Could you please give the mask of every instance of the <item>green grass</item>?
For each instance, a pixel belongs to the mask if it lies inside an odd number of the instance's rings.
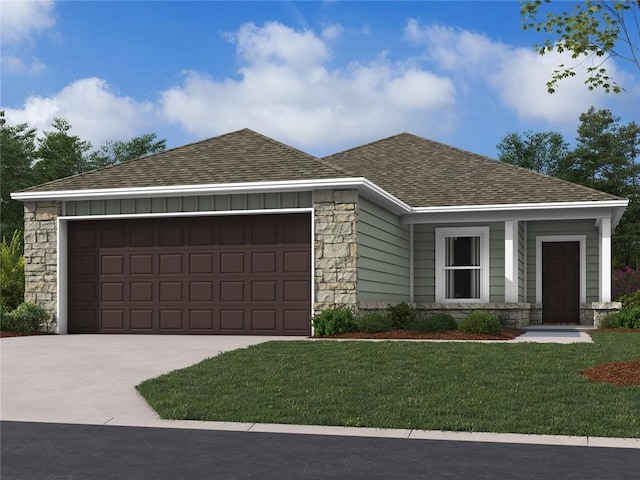
[[[516,344],[296,341],[271,342],[223,354],[190,367],[143,382],[137,388],[162,418],[244,422],[310,424],[441,430],[631,437],[640,438],[640,386],[622,387],[586,381],[579,373],[581,369],[600,363],[640,358],[640,334],[595,332],[593,344]]]

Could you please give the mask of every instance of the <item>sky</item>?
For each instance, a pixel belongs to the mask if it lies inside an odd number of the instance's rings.
[[[522,28],[518,1],[413,1],[409,2],[277,1],[244,2],[194,1],[0,1],[1,63],[0,105],[9,124],[26,122],[40,131],[49,130],[54,117],[66,118],[72,126],[72,133],[92,142],[96,149],[106,141],[124,140],[147,133],[156,133],[171,148],[247,127],[319,157],[406,131],[496,159],[496,146],[508,132],[559,131],[571,143],[575,138],[580,114],[592,107],[611,110],[624,123],[640,120],[640,71],[629,63],[610,60],[606,68],[626,91],[617,95],[587,90],[582,73],[561,83],[555,94],[546,93],[546,81],[558,64],[573,62],[566,54],[539,55],[532,48],[545,39]],[[571,4],[562,2],[558,7],[571,8]]]

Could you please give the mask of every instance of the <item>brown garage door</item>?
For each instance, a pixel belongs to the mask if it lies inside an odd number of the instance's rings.
[[[210,217],[77,221],[68,223],[68,313],[68,328],[70,333],[137,333],[306,335],[310,333],[311,279],[310,214],[225,216]]]

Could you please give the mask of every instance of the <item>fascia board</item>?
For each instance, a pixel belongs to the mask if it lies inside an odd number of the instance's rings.
[[[407,213],[411,211],[411,207],[364,177],[345,177],[347,178],[266,182],[254,182],[223,184],[192,185],[150,187],[74,190],[36,192],[16,192],[11,194],[12,199],[24,201],[35,201],[50,200],[65,201],[143,198],[229,194],[241,194],[279,192],[325,190],[330,189],[356,189],[366,197],[384,205],[397,213]]]
[[[532,210],[553,210],[562,208],[619,207],[626,207],[629,202],[626,198],[619,200],[593,201],[565,202],[533,203],[499,204],[475,205],[449,206],[421,207],[416,207],[412,209],[412,213],[446,213],[469,212],[481,211],[485,212],[492,211],[509,211]]]

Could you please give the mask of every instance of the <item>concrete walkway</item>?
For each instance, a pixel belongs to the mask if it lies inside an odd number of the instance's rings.
[[[242,348],[272,340],[301,340],[301,337],[91,335],[62,335],[7,338],[0,340],[1,375],[0,420],[11,421],[199,429],[256,432],[466,441],[610,447],[623,448],[640,448],[640,439],[624,439],[536,435],[426,431],[402,429],[384,429],[320,426],[162,420],[135,390],[135,386],[143,380],[197,363],[202,360],[226,351]],[[569,341],[585,341],[583,337],[565,336],[568,332],[557,331],[555,336],[541,330],[531,334],[526,341],[565,343]]]

